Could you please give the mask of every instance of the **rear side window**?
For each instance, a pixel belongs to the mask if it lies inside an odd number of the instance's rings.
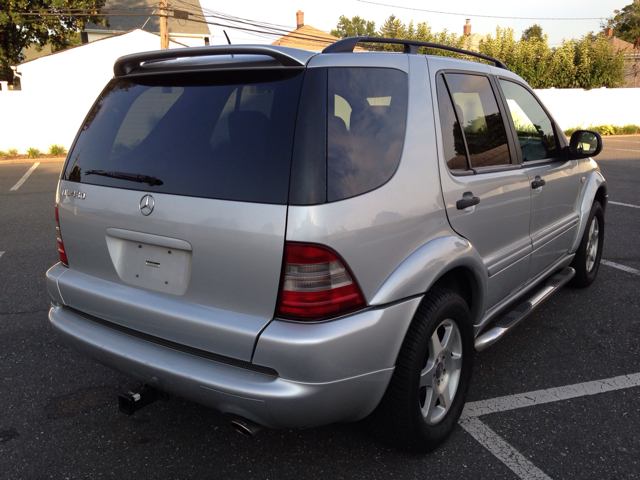
[[[328,73],[327,108],[327,200],[331,202],[361,194],[379,187],[391,178],[398,166],[403,146],[407,113],[408,85],[407,75],[400,70],[379,68],[329,68]]]
[[[463,74],[452,74],[446,73],[446,80],[452,95],[457,117],[462,125],[469,152],[471,168],[490,166],[505,165],[511,163],[504,123],[488,78],[484,76]]]
[[[293,137],[302,75],[301,71],[271,73],[265,71],[215,75],[156,77],[134,83],[127,80],[112,80],[104,90],[88,116],[70,155],[63,178],[71,181],[112,187],[209,198],[283,204],[287,203]]]
[[[438,104],[445,158],[447,165],[450,170],[467,170],[468,166],[467,157],[461,130],[460,125],[455,115],[454,108],[442,75],[437,76],[437,88]]]

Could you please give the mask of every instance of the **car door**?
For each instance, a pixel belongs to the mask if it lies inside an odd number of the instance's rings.
[[[567,160],[564,139],[559,136],[560,131],[555,126],[553,121],[532,92],[526,86],[511,79],[499,78],[499,83],[507,109],[510,113],[510,125],[518,139],[518,150],[531,185],[531,218],[530,233],[533,249],[528,277],[535,277],[568,252],[574,240],[579,218],[575,208],[576,201],[580,186],[579,164],[577,160]]]
[[[468,240],[479,253],[487,269],[489,289],[486,306],[490,308],[522,285],[527,279],[531,246],[529,234],[530,212],[530,188],[528,175],[515,160],[515,142],[507,132],[489,75],[481,72],[444,71],[437,74],[436,83],[442,142],[441,180],[448,218],[453,229]]]

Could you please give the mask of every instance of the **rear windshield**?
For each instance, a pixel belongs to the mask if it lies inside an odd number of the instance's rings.
[[[63,178],[70,181],[120,188],[199,197],[281,204],[287,204],[292,145],[302,74],[299,70],[294,72],[254,72],[192,77],[187,75],[150,78],[144,81],[112,80],[102,93],[87,117],[68,159]]]

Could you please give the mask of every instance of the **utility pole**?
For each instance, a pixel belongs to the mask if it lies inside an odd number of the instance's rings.
[[[169,36],[168,25],[167,0],[159,0],[158,6],[160,13],[159,19],[160,29],[160,33],[161,49],[169,49]]]

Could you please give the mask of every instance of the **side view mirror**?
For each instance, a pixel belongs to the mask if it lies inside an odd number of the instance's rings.
[[[581,158],[594,157],[602,151],[603,145],[602,137],[597,132],[589,130],[577,130],[571,135],[569,148],[570,156],[573,158]]]

